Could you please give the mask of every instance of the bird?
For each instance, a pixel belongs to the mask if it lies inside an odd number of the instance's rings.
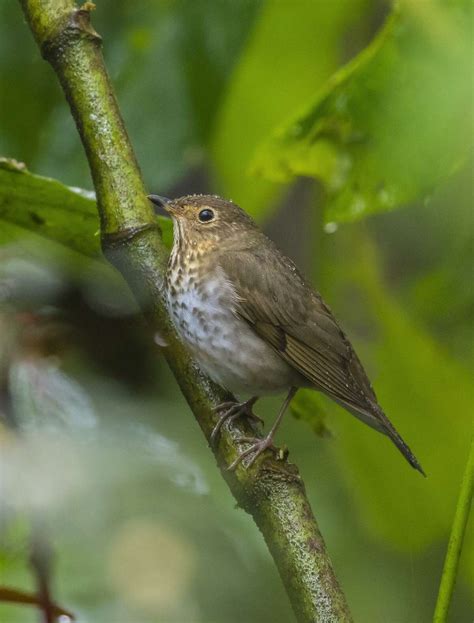
[[[309,388],[323,393],[368,425],[389,437],[411,466],[424,475],[421,465],[381,408],[362,364],[349,340],[320,294],[306,281],[292,260],[283,254],[241,207],[216,195],[196,194],[173,199],[151,194],[147,197],[156,206],[165,210],[173,220],[173,242],[166,273],[165,294],[169,314],[178,334],[204,373],[238,398],[236,402],[226,401],[215,408],[220,415],[210,439],[215,442],[224,423],[243,416],[259,420],[253,413],[253,406],[260,397],[285,391],[286,395],[275,421],[264,438],[242,437],[237,440],[250,444],[228,468],[233,469],[246,458],[245,465],[249,468],[261,453],[273,446],[274,436],[291,401],[299,388]]]

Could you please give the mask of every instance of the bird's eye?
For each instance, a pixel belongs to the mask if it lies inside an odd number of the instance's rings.
[[[204,209],[200,211],[198,215],[199,221],[203,223],[208,222],[214,219],[214,213],[212,210],[208,209]]]

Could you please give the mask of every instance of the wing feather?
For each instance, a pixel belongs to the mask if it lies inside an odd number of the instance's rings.
[[[238,302],[237,313],[250,324],[257,334],[274,348],[284,360],[297,370],[308,382],[337,400],[347,403],[357,409],[371,410],[371,403],[377,401],[366,375],[349,342],[330,311],[318,294],[307,285],[293,264],[272,245],[270,257],[265,257],[266,248],[229,252],[221,256],[219,264],[235,288]]]
[[[372,427],[388,435],[412,466],[424,473],[416,458],[381,409],[363,367],[350,343],[329,309],[318,294],[305,281],[291,261],[280,253],[276,246],[261,233],[262,239],[254,241],[251,247],[223,253],[219,258],[219,264],[236,291],[237,306],[235,312],[290,365],[301,374],[308,384],[328,395]]]

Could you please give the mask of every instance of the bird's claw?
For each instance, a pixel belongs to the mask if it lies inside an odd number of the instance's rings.
[[[230,401],[226,401],[219,404],[212,408],[213,413],[217,413],[224,410],[225,411],[237,405],[238,403]]]
[[[245,464],[247,468],[251,467],[258,457],[267,449],[275,449],[273,445],[273,438],[271,435],[267,435],[264,439],[258,439],[245,436],[235,439],[239,443],[251,443],[251,446],[239,454],[239,455],[227,468],[228,471],[234,471],[237,466],[241,463],[243,459],[252,454],[253,454],[252,458]]]
[[[216,413],[223,412],[213,430],[212,431],[210,439],[211,445],[214,445],[222,427],[226,421],[232,422],[240,417],[245,416],[256,427],[258,423],[263,424],[263,420],[257,416],[252,411],[252,407],[256,399],[253,398],[243,403],[238,403],[229,401],[220,404],[212,409]]]

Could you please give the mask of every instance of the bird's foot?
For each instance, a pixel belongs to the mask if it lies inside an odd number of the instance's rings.
[[[240,442],[251,443],[252,445],[247,449],[240,453],[238,457],[234,460],[228,468],[228,471],[233,471],[241,463],[243,459],[250,455],[253,455],[250,460],[246,464],[247,468],[251,467],[257,458],[268,448],[275,449],[273,445],[273,435],[269,433],[264,439],[258,439],[250,437],[240,437],[235,441]]]
[[[253,397],[250,399],[241,403],[231,401],[222,403],[218,405],[213,409],[215,413],[223,412],[220,417],[211,434],[211,445],[214,445],[222,427],[226,421],[232,422],[241,417],[246,417],[255,427],[259,424],[263,424],[263,420],[254,414],[252,410],[252,406],[256,401],[258,397]]]

